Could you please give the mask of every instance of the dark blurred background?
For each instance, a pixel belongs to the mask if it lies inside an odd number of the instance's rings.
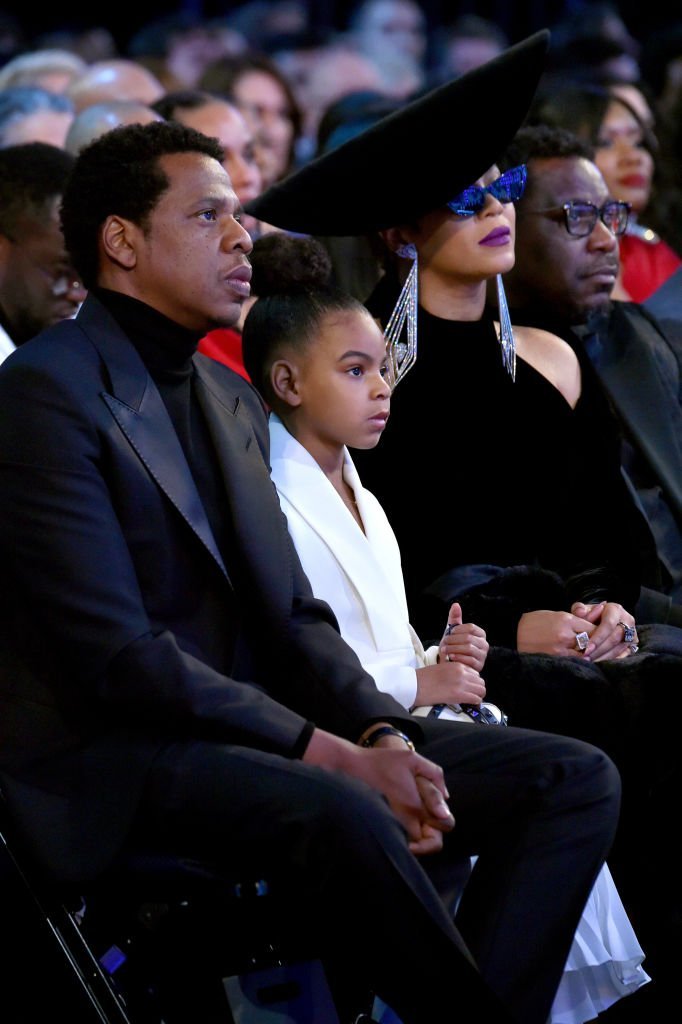
[[[136,31],[155,18],[178,12],[209,18],[236,15],[254,4],[227,3],[223,0],[188,0],[174,5],[157,0],[146,0],[135,5],[110,3],[101,5],[74,0],[67,5],[0,4],[0,22],[15,21],[27,40],[32,41],[46,33],[81,31],[100,26],[109,30],[122,50]],[[430,28],[436,28],[464,14],[475,14],[495,22],[514,42],[541,27],[550,27],[560,20],[600,4],[570,0],[472,0],[456,3],[445,0],[420,0]],[[641,41],[659,28],[682,22],[682,2],[678,0],[619,0],[610,5],[617,10],[631,33]],[[289,6],[305,9],[310,27],[315,29],[344,28],[353,4],[339,0],[302,0]],[[273,7],[277,4],[258,4]]]

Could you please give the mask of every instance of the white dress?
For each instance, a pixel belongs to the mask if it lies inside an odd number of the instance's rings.
[[[425,651],[409,622],[397,541],[380,504],[362,485],[348,452],[345,457],[344,478],[352,489],[365,529],[364,534],[314,459],[289,433],[275,414],[270,414],[271,470],[292,539],[316,597],[326,600],[335,613],[342,634],[381,689],[389,692],[407,708],[413,705],[416,694],[415,669],[435,660],[437,648]],[[607,865],[602,866],[577,928],[550,1016],[550,1024],[582,1024],[651,980],[642,967],[644,955],[621,901]],[[391,1009],[377,1001],[373,1017],[384,1024],[401,1024]],[[465,727],[454,721],[452,728]]]

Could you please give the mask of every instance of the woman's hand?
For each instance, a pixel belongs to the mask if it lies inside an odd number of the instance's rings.
[[[521,617],[517,631],[517,649],[524,653],[543,653],[566,657],[577,657],[592,661],[621,659],[637,652],[638,641],[634,619],[621,605],[609,601],[593,605],[575,602],[569,612],[559,612],[540,610],[526,613]],[[579,647],[578,636],[584,634],[588,636],[583,647]],[[626,632],[634,630],[632,640],[625,640]]]
[[[522,615],[517,628],[517,649],[523,653],[542,653],[565,657],[575,657],[590,660],[591,651],[595,649],[589,641],[596,627],[588,618],[584,618],[570,612],[543,610],[536,610]],[[588,634],[588,644],[584,651],[577,646],[577,636],[584,633]]]
[[[579,602],[574,603],[571,609],[572,613],[596,625],[590,633],[590,660],[597,661],[622,659],[636,653],[639,644],[634,617],[619,604],[605,601],[595,605],[589,605]],[[632,639],[625,639],[629,635]]]

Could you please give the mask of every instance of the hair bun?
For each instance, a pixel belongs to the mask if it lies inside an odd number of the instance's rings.
[[[299,293],[327,286],[330,280],[332,267],[330,257],[322,244],[311,237],[290,235],[283,232],[271,232],[256,240],[250,258],[253,270],[252,281],[252,293],[258,297]]]

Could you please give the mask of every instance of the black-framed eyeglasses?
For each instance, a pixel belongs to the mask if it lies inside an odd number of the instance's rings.
[[[445,204],[455,215],[462,217],[469,217],[483,209],[488,192],[500,202],[505,204],[518,201],[523,194],[526,185],[527,173],[526,165],[520,165],[507,171],[488,186],[483,187],[475,185],[467,188],[450,201]]]
[[[542,214],[557,212],[563,213],[564,224],[568,233],[575,237],[585,237],[591,234],[595,227],[598,219],[616,236],[621,236],[626,232],[631,204],[624,201],[611,200],[598,207],[594,204],[587,201],[571,200],[558,207],[535,211],[524,211]]]

